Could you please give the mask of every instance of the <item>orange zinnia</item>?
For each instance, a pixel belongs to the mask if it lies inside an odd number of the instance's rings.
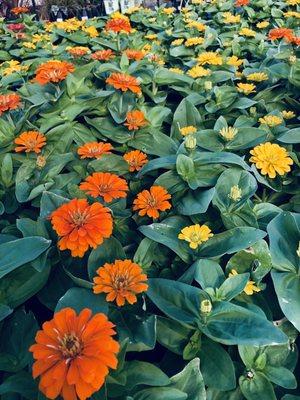
[[[127,112],[126,117],[126,122],[123,124],[128,127],[129,130],[138,130],[138,129],[147,125],[147,120],[146,120],[143,112],[139,110],[135,110]]]
[[[81,159],[90,158],[94,158],[98,159],[104,154],[111,154],[111,150],[113,150],[113,146],[109,143],[101,142],[89,142],[79,147],[77,152]]]
[[[138,150],[134,150],[127,153],[125,153],[123,157],[125,160],[129,165],[129,171],[131,172],[138,171],[148,162],[147,155],[144,153]]]
[[[15,94],[16,93],[12,93],[10,94],[6,94],[0,95],[0,116],[4,111],[17,109],[20,105],[21,100],[19,95]]]
[[[89,48],[88,47],[80,46],[74,46],[76,47],[71,47],[66,50],[74,57],[81,57],[85,55],[89,52]]]
[[[97,271],[98,276],[93,279],[95,284],[93,289],[95,294],[103,293],[107,293],[106,300],[108,301],[112,301],[116,300],[117,306],[123,306],[126,300],[130,304],[134,304],[137,300],[136,294],[146,291],[149,286],[145,283],[147,280],[147,275],[143,273],[142,267],[128,259],[124,260],[117,260],[112,264],[107,263],[102,267],[100,267]]]
[[[141,92],[140,84],[137,78],[131,76],[126,74],[120,73],[113,73],[106,79],[106,83],[112,86],[116,89],[119,89],[125,92],[129,90],[133,92],[133,93],[140,94]]]
[[[26,153],[31,152],[40,153],[42,148],[46,145],[46,137],[41,133],[37,131],[27,131],[22,133],[21,132],[20,136],[15,139],[15,144],[20,145],[15,148],[16,153],[17,152],[21,152],[25,151]]]
[[[246,6],[250,3],[250,0],[236,0],[235,4],[237,7]]]
[[[111,236],[113,228],[113,221],[109,209],[98,203],[94,203],[90,206],[86,199],[74,199],[67,203],[62,205],[52,213],[50,217],[53,228],[61,238],[58,243],[60,250],[70,249],[73,257],[83,257],[85,253],[90,247],[95,248],[101,244],[105,238],[109,238]]]
[[[97,51],[91,55],[91,59],[92,58],[95,60],[103,61],[107,61],[115,57],[115,53],[110,49],[106,49],[108,50],[101,50]]]
[[[33,354],[35,361],[32,368],[34,378],[40,376],[39,389],[47,398],[54,399],[61,395],[64,400],[85,400],[102,387],[109,372],[109,368],[116,369],[118,362],[116,355],[119,350],[119,343],[112,338],[115,333],[113,324],[107,319],[106,315],[99,313],[92,316],[92,311],[87,308],[83,309],[78,316],[72,308],[64,308],[54,314],[54,318],[44,323],[42,329],[38,331],[35,338],[36,342],[29,349]]]
[[[126,180],[121,178],[115,174],[100,172],[95,172],[90,176],[86,177],[85,182],[80,183],[80,189],[84,191],[91,196],[95,198],[95,197],[102,196],[105,202],[111,202],[113,199],[124,198],[127,196],[128,186]]]
[[[66,79],[67,75],[75,70],[74,65],[70,63],[65,61],[52,60],[44,63],[40,65],[37,69],[36,74],[35,81],[42,85],[52,82],[52,83],[56,83],[62,81]]]
[[[130,33],[132,29],[132,28],[128,19],[122,18],[113,18],[106,22],[105,29],[109,31],[112,31],[116,33],[124,32],[125,33]]]
[[[268,38],[271,40],[281,39],[283,38],[288,41],[291,41],[293,36],[294,36],[293,31],[292,29],[286,28],[274,28],[269,31]]]
[[[171,199],[171,195],[167,191],[166,189],[160,186],[152,186],[149,191],[144,189],[141,193],[139,193],[137,197],[134,201],[134,205],[133,210],[135,211],[139,210],[139,215],[142,216],[148,215],[150,217],[155,218],[159,218],[159,211],[163,211],[167,210],[171,208],[171,203],[167,200]]]
[[[26,7],[15,7],[11,9],[11,12],[16,15],[19,15],[20,14],[29,12],[29,9]]]
[[[138,61],[144,58],[145,54],[144,52],[140,50],[128,49],[124,51],[126,55],[129,60],[133,60]]]

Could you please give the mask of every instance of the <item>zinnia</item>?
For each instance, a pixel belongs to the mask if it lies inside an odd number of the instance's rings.
[[[35,81],[42,85],[52,82],[52,83],[56,83],[65,80],[68,74],[74,71],[75,69],[74,65],[70,63],[65,61],[52,60],[44,63],[40,65],[37,69],[36,74]]]
[[[254,147],[250,152],[251,155],[250,162],[253,162],[257,168],[261,170],[261,174],[266,175],[273,179],[278,174],[282,176],[283,175],[291,170],[290,165],[293,165],[293,160],[288,156],[288,152],[285,148],[273,143],[267,142]]]
[[[24,13],[28,13],[29,11],[30,10],[26,7],[15,7],[11,9],[11,12],[16,15],[19,15]]]
[[[247,6],[250,2],[250,0],[236,0],[235,2],[235,6],[239,7],[243,6]]]
[[[254,281],[250,280],[246,283],[246,285],[243,291],[248,295],[252,295],[256,292],[260,292],[262,290],[256,286]],[[228,276],[231,277],[238,275],[238,272],[234,269],[232,269]]]
[[[12,93],[10,94],[4,94],[0,95],[0,115],[5,111],[17,109],[20,105],[21,100],[19,95],[15,94],[16,93]]]
[[[106,315],[99,313],[92,316],[92,310],[85,308],[78,314],[71,308],[64,308],[54,314],[54,318],[44,323],[42,329],[38,331],[35,338],[36,342],[29,349],[33,354],[35,361],[32,368],[34,378],[40,376],[39,389],[47,398],[54,399],[61,395],[64,400],[85,400],[102,387],[109,372],[109,368],[116,369],[118,363],[116,355],[119,350],[119,344],[112,337],[115,333],[113,324],[107,319]]]
[[[128,49],[124,52],[129,60],[133,60],[138,61],[144,58],[145,54],[144,52],[140,50]]]
[[[74,46],[76,47],[71,47],[67,48],[67,51],[74,57],[81,57],[89,53],[89,49],[88,47],[80,46]]]
[[[106,22],[105,29],[108,31],[112,31],[115,33],[130,33],[132,29],[132,28],[128,19],[122,18],[113,18]]]
[[[70,249],[73,257],[83,257],[85,253],[90,247],[95,248],[101,244],[105,238],[109,238],[111,236],[113,228],[113,221],[109,210],[100,203],[94,203],[90,206],[86,199],[74,199],[67,203],[62,205],[53,212],[50,217],[53,228],[61,238],[58,243],[60,250]]]
[[[107,263],[105,264],[97,270],[97,275],[93,280],[95,284],[93,290],[95,294],[103,293],[107,293],[106,300],[109,301],[116,301],[118,306],[123,306],[126,301],[130,304],[134,304],[137,300],[136,294],[141,293],[147,290],[148,286],[146,283],[147,279],[147,275],[143,273],[142,267],[128,259],[125,260],[117,260],[112,264]]]
[[[18,145],[15,149],[16,152],[23,152],[23,151],[27,153],[30,152],[40,153],[42,148],[46,145],[46,137],[41,133],[37,131],[28,131],[21,133],[19,137],[16,138],[14,142]]]
[[[159,218],[159,211],[165,211],[171,208],[171,203],[167,200],[171,199],[171,195],[167,191],[166,189],[160,186],[153,186],[148,190],[144,190],[138,194],[137,198],[134,200],[134,204],[133,211],[139,211],[139,216],[144,216],[146,215],[153,218]]]
[[[210,228],[206,225],[202,225],[196,224],[183,228],[179,234],[178,237],[180,240],[184,240],[188,242],[191,249],[197,249],[199,245],[206,241],[211,237],[214,235],[212,234]]]
[[[90,158],[94,158],[98,159],[104,154],[111,154],[111,150],[113,150],[113,146],[109,143],[101,142],[90,142],[83,145],[78,148],[77,152],[81,159]]]
[[[292,29],[286,28],[282,27],[284,28],[275,28],[270,30],[268,36],[269,39],[272,40],[282,39],[283,38],[288,41],[291,41],[294,35]]]
[[[138,171],[148,162],[147,155],[144,153],[138,150],[134,150],[127,153],[125,153],[123,157],[125,160],[129,165],[129,171],[131,172]]]
[[[121,178],[115,174],[100,172],[96,172],[89,176],[85,180],[85,181],[80,184],[80,189],[84,191],[91,196],[95,198],[99,196],[103,198],[105,202],[110,202],[115,199],[121,198],[125,198],[127,196],[128,186],[126,180]]]
[[[14,32],[18,32],[23,30],[25,29],[25,25],[22,23],[17,23],[15,24],[9,24],[8,23],[7,28],[10,30]]]
[[[141,90],[139,80],[138,82],[137,78],[131,76],[123,73],[113,73],[106,79],[106,83],[112,86],[116,89],[119,89],[125,92],[129,90],[137,94],[141,94]]]
[[[107,61],[115,57],[115,56],[114,52],[110,49],[106,49],[108,50],[101,50],[97,51],[91,55],[91,58],[95,60],[103,61]]]
[[[143,112],[139,110],[135,110],[127,112],[126,118],[126,122],[123,124],[130,130],[137,130],[147,125],[147,120],[146,120]]]

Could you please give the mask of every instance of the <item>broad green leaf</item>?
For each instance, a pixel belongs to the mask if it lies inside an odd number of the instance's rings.
[[[160,316],[158,316],[157,321],[157,341],[169,350],[177,354],[182,355],[184,349],[187,343],[188,338],[190,334],[191,330],[178,322],[168,318]]]
[[[276,400],[276,396],[274,392],[273,386],[263,373],[259,372],[255,372],[253,377],[249,378],[241,376],[239,381],[241,390],[243,394],[247,400]]]
[[[217,294],[218,298],[224,300],[229,301],[233,299],[243,291],[249,279],[250,274],[249,276],[249,274],[247,273],[235,275],[232,276],[227,278],[218,289]]]
[[[212,260],[201,259],[196,261],[193,265],[195,269],[194,278],[201,286],[204,290],[209,287],[213,288],[217,288],[221,286],[225,279],[225,276],[223,270],[217,262]]]
[[[69,202],[70,200],[64,197],[58,195],[54,193],[45,191],[42,195],[41,199],[40,210],[40,217],[45,219],[50,216],[50,214],[63,204]]]
[[[203,190],[199,189],[194,191],[190,190],[187,194],[180,199],[177,204],[177,209],[180,214],[188,216],[194,215],[206,212],[214,195],[215,189],[211,188],[212,189]]]
[[[173,388],[166,387],[162,387],[160,388],[153,388],[145,389],[141,391],[134,394],[133,399],[136,400],[155,400],[159,399],[170,400],[187,400],[189,396],[185,393],[177,389]]]
[[[269,380],[275,384],[288,389],[295,389],[297,386],[297,381],[294,375],[291,371],[286,368],[278,366],[276,367],[271,366],[267,365],[264,369],[264,373]]]
[[[7,316],[11,314],[13,310],[8,306],[4,304],[0,304],[0,322],[7,317]]]
[[[38,393],[37,383],[33,380],[32,375],[28,372],[22,371],[6,378],[0,386],[0,394],[3,399],[12,400],[19,399],[19,397],[15,398],[16,397],[3,397],[7,394],[14,394],[22,396],[26,399],[31,400],[39,398]]]
[[[127,378],[127,382],[126,389],[131,390],[137,385],[160,386],[165,386],[169,384],[170,380],[166,374],[162,372],[159,368],[152,364],[146,362],[138,361],[130,361],[125,364]]]

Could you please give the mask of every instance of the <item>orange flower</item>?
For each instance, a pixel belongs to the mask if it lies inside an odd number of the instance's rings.
[[[75,70],[74,65],[65,61],[51,60],[42,64],[37,68],[35,80],[38,83],[42,85],[46,84],[50,82],[56,83],[62,81],[66,79],[67,75]]]
[[[235,5],[235,6],[239,7],[243,6],[247,6],[250,2],[250,0],[236,0]]]
[[[119,344],[112,337],[115,333],[113,324],[107,319],[106,315],[99,313],[92,316],[92,311],[87,308],[83,309],[78,316],[72,308],[64,308],[54,314],[54,318],[44,323],[42,329],[38,331],[35,338],[36,342],[29,349],[33,354],[35,361],[32,368],[34,378],[40,376],[39,389],[47,398],[54,399],[61,395],[64,400],[85,400],[102,387],[109,372],[109,368],[116,369],[118,362],[116,355],[119,350]]]
[[[268,38],[271,40],[281,39],[283,38],[288,41],[291,41],[294,35],[293,32],[293,30],[288,28],[274,28],[269,31]]]
[[[122,18],[113,18],[106,22],[105,29],[109,31],[112,31],[116,33],[121,33],[119,32],[126,33],[130,33],[132,29],[130,23],[128,19]]]
[[[129,130],[138,130],[138,129],[147,125],[147,120],[146,120],[143,112],[139,110],[135,110],[127,112],[126,118],[126,122],[123,124],[128,127]]]
[[[46,137],[41,133],[37,131],[27,131],[22,133],[21,132],[20,136],[15,139],[15,144],[20,145],[15,148],[16,153],[17,152],[21,152],[25,151],[26,153],[31,152],[40,153],[42,148],[46,145]]]
[[[145,54],[143,51],[131,49],[128,49],[124,51],[126,55],[129,60],[133,60],[138,61],[144,58]]]
[[[129,165],[129,170],[130,172],[139,171],[142,167],[144,165],[148,162],[147,155],[142,152],[138,150],[134,150],[127,153],[125,153],[123,157],[125,160]]]
[[[126,74],[120,73],[113,73],[106,79],[106,83],[112,86],[116,89],[119,89],[125,92],[129,90],[137,94],[141,94],[141,90],[139,81],[136,78]]]
[[[17,109],[20,105],[21,100],[19,95],[15,94],[16,93],[12,93],[10,94],[6,94],[0,95],[0,116],[4,111]]]
[[[155,218],[159,218],[159,211],[163,211],[167,210],[171,208],[171,203],[167,200],[171,199],[171,195],[167,191],[166,189],[160,186],[152,186],[148,192],[148,190],[144,190],[138,194],[137,198],[134,201],[134,205],[133,210],[135,211],[140,210],[138,215],[143,216],[147,215],[150,217]]]
[[[113,199],[124,198],[127,196],[128,186],[126,180],[121,178],[114,174],[108,173],[99,172],[95,172],[90,176],[86,177],[85,182],[80,183],[80,189],[84,191],[91,196],[95,198],[99,196],[103,197],[105,202],[111,202]]]
[[[91,55],[91,59],[92,58],[95,60],[103,61],[107,61],[115,57],[115,56],[114,52],[110,49],[106,49],[108,50],[101,50],[97,51]]]
[[[137,300],[136,294],[141,293],[147,290],[149,286],[145,283],[147,280],[147,275],[143,273],[142,267],[128,259],[125,260],[117,260],[112,264],[107,263],[102,267],[100,267],[97,271],[98,276],[93,279],[95,284],[93,290],[95,294],[103,293],[107,293],[106,300],[108,301],[112,301],[116,300],[117,306],[123,306],[126,300],[130,304],[134,304]]]
[[[58,243],[60,250],[70,249],[73,257],[83,257],[85,253],[90,247],[95,248],[101,244],[105,238],[109,238],[111,236],[113,228],[113,221],[109,210],[100,203],[94,203],[90,206],[86,199],[74,199],[67,203],[62,205],[52,213],[50,217],[53,228],[61,238]]]
[[[19,15],[20,14],[29,12],[29,9],[26,7],[15,7],[11,9],[11,12],[16,15]]]
[[[85,55],[89,52],[89,48],[88,47],[80,46],[77,46],[73,47],[67,48],[68,53],[72,55],[74,57],[81,57]]]
[[[83,145],[78,148],[77,152],[81,159],[90,158],[94,158],[98,159],[104,154],[111,154],[111,149],[112,151],[113,147],[110,143],[100,142],[90,142]]]

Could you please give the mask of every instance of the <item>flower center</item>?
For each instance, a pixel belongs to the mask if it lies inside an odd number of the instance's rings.
[[[26,146],[32,150],[36,147],[37,143],[38,142],[34,139],[28,139],[26,143]]]
[[[60,339],[60,349],[62,353],[65,358],[74,358],[78,356],[81,352],[83,348],[82,342],[80,340],[75,334],[76,333],[69,333],[62,336],[64,337]]]
[[[147,203],[149,206],[149,207],[153,208],[157,206],[157,204],[156,199],[152,196],[150,196],[147,201]]]
[[[86,223],[87,213],[85,212],[82,213],[78,211],[71,214],[71,216],[72,222],[75,223],[73,224],[79,227],[80,226],[84,225],[85,221]]]
[[[128,287],[128,279],[124,276],[116,276],[114,280],[114,286],[116,290],[120,291],[127,287]]]

